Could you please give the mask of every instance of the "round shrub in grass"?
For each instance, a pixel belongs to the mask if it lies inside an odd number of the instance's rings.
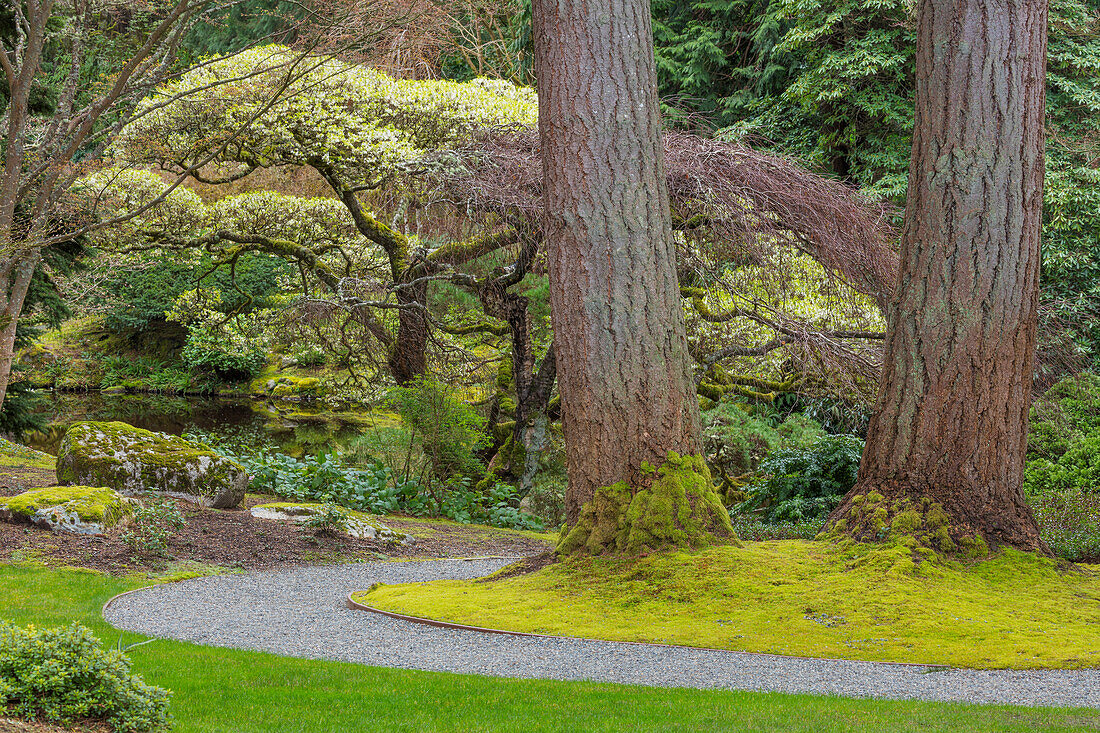
[[[825,517],[855,483],[864,442],[854,435],[835,435],[823,437],[807,448],[787,448],[774,451],[761,463],[759,471],[760,478],[746,486],[747,499],[732,511],[740,514],[757,513],[765,521],[785,521],[799,524],[816,521]]]
[[[0,712],[17,717],[66,724],[82,720],[106,721],[116,731],[123,733],[140,733],[166,731],[171,727],[168,713],[169,691],[149,685],[129,672],[130,662],[120,651],[105,651],[90,630],[77,624],[55,629],[22,628],[0,622]]]

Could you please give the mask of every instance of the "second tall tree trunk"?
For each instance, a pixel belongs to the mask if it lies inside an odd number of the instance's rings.
[[[1046,3],[1042,0],[921,0],[919,10],[915,128],[897,293],[889,315],[884,371],[876,413],[871,421],[857,485],[830,519],[835,527],[866,540],[901,532],[922,536],[939,549],[956,550],[962,542],[979,551],[987,544],[1005,544],[1025,549],[1045,548],[1021,491],[1036,335],[1043,166],[1046,23]]]

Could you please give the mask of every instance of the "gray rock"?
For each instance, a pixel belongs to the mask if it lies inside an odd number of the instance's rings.
[[[11,497],[0,497],[0,521],[25,521],[53,531],[97,535],[102,534],[132,514],[134,502],[109,488],[82,486],[57,486],[33,489]]]
[[[246,471],[238,464],[216,453],[205,445],[180,438],[137,428],[121,422],[79,422],[73,424],[62,439],[57,457],[57,478],[62,485],[83,484],[109,487],[127,495],[148,491],[156,491],[214,508],[230,508],[238,506],[244,497],[249,481]]]
[[[375,539],[403,544],[411,544],[415,539],[408,534],[391,529],[376,518],[364,513],[348,509],[342,509],[346,516],[344,531],[350,536],[362,539]],[[326,505],[310,502],[274,502],[255,506],[249,511],[254,518],[266,520],[289,521],[304,523],[324,510]]]

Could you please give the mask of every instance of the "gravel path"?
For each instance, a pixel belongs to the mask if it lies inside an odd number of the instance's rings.
[[[298,568],[200,578],[158,586],[121,596],[105,609],[105,618],[119,629],[210,645],[263,651],[290,656],[346,661],[378,666],[511,677],[596,681],[657,686],[828,694],[862,697],[1100,708],[1100,671],[980,671],[831,660],[811,660],[755,654],[594,641],[527,638],[430,627],[345,608],[347,593],[367,588],[375,582],[393,583],[482,576],[507,563],[501,560],[434,560]]]

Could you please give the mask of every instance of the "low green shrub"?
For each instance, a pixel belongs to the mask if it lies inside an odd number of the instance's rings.
[[[1025,466],[1023,488],[1043,538],[1057,556],[1073,561],[1100,559],[1100,419],[1100,375],[1084,372],[1058,382],[1035,401],[1031,409],[1028,442],[1028,460]]]
[[[240,334],[231,331],[214,329],[202,324],[189,325],[187,342],[181,353],[181,359],[185,365],[192,368],[211,372],[225,379],[242,381],[255,376],[263,369],[266,361],[265,352],[261,346],[252,342]]]
[[[801,523],[817,521],[838,505],[840,500],[855,483],[864,442],[855,435],[824,436],[808,448],[786,448],[775,451],[760,465],[760,478],[744,487],[749,497],[733,510],[738,514],[753,513],[768,521],[786,521]]]
[[[1072,489],[1089,492],[1095,491],[1100,483],[1100,432],[1073,438],[1063,454],[1055,462],[1045,458],[1036,458],[1028,461],[1025,467],[1024,487],[1026,493],[1033,495],[1051,491],[1060,492]]]
[[[70,724],[83,720],[105,721],[120,733],[143,733],[169,730],[171,718],[168,712],[169,691],[145,684],[140,677],[130,674],[130,661],[120,650],[105,651],[89,629],[78,624],[56,629],[23,628],[0,622],[0,710],[20,718]]]
[[[463,523],[477,522],[510,529],[541,530],[545,527],[540,518],[524,512],[519,509],[520,498],[513,486],[505,483],[495,483],[484,494],[472,488],[470,480],[464,478],[451,488],[444,500],[444,516]]]
[[[135,509],[130,521],[120,534],[120,539],[138,554],[154,557],[169,557],[168,541],[187,523],[184,517],[174,502],[163,499],[149,499]]]
[[[758,419],[749,414],[736,403],[723,402],[703,413],[704,455],[713,472],[719,475],[737,476],[754,470],[773,447],[777,446],[781,439],[780,435],[767,421]]]
[[[1100,560],[1100,493],[1090,493],[1077,488],[1048,492],[1028,497],[1028,502],[1039,527],[1040,535],[1056,556],[1075,562]]]
[[[1030,458],[1043,458],[1056,463],[1070,448],[1073,443],[1083,437],[1100,433],[1100,376],[1089,372],[1083,372],[1056,383],[1035,401],[1030,410],[1030,424],[1028,438],[1028,453]]]
[[[320,510],[312,514],[303,522],[304,526],[316,530],[319,534],[337,535],[347,531],[351,515],[348,510],[334,503],[326,502],[322,506]]]
[[[298,352],[293,357],[296,365],[305,368],[312,368],[324,366],[327,360],[326,353],[318,347],[313,346]]]
[[[500,483],[484,493],[472,488],[470,478],[455,479],[430,491],[415,480],[396,478],[390,467],[376,461],[364,468],[348,467],[336,454],[321,454],[298,459],[279,453],[262,453],[251,456],[232,456],[250,473],[252,491],[285,497],[293,500],[329,503],[377,515],[404,513],[417,516],[441,516],[465,523],[475,522],[516,529],[543,529],[540,521],[518,510],[518,500],[512,487]]]
[[[757,469],[763,459],[773,450],[784,447],[799,448],[807,447],[825,435],[824,430],[814,421],[800,414],[790,414],[772,421],[769,417],[752,415],[738,402],[723,402],[703,413],[703,452],[708,464],[724,494],[737,488],[738,479]]]

